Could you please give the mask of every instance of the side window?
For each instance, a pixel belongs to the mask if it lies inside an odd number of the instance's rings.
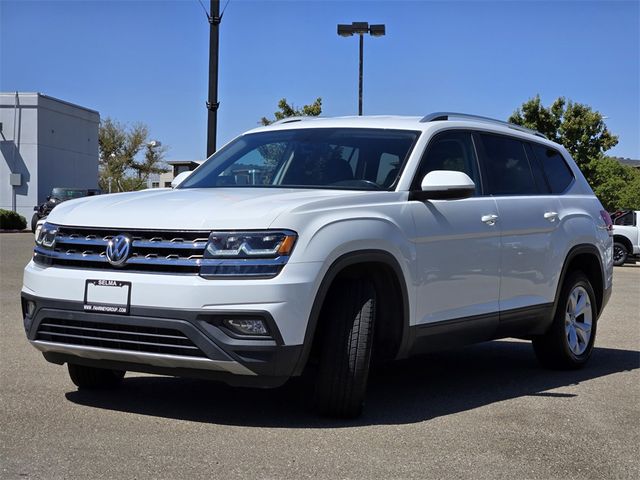
[[[476,185],[476,194],[479,193],[480,182],[475,151],[472,139],[471,133],[462,131],[449,131],[436,135],[430,142],[425,153],[422,158],[418,171],[414,180],[413,189],[420,189],[420,184],[425,175],[432,171],[439,170],[448,170],[459,171],[465,173],[473,180]]]
[[[548,194],[552,193],[550,186],[542,167],[541,163],[534,153],[531,144],[526,144],[526,152],[538,191],[541,194]]]
[[[519,195],[536,194],[538,191],[528,159],[525,152],[524,143],[514,138],[492,134],[480,133],[484,152],[483,164],[487,179],[487,184],[484,192],[491,195]]]
[[[560,193],[564,192],[573,180],[573,174],[560,153],[554,149],[538,144],[532,144],[532,148],[537,159],[541,163],[551,188],[552,193]]]
[[[634,219],[635,213],[632,211],[630,211],[616,217],[613,222],[614,225],[627,226],[634,226],[635,224]]]

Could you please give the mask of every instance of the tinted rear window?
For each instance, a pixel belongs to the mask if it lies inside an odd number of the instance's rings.
[[[560,193],[564,192],[574,179],[573,174],[560,153],[554,149],[538,144],[532,144],[533,151],[538,160],[542,165],[551,189],[552,193]]]
[[[483,164],[488,183],[484,192],[491,195],[518,195],[537,194],[538,190],[525,152],[524,143],[518,140],[509,137],[480,133],[484,152]]]

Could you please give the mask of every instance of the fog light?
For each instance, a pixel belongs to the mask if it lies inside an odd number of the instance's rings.
[[[262,319],[227,319],[223,322],[235,332],[239,334],[246,335],[260,335],[264,336],[269,334],[266,326]]]
[[[26,315],[30,317],[31,317],[35,311],[36,306],[34,302],[30,300],[27,300],[26,303],[26,309],[25,307]]]

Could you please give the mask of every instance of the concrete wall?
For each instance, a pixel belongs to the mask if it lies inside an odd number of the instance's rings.
[[[98,138],[99,116],[98,112],[37,93],[18,93],[17,103],[15,93],[0,93],[0,120],[2,127],[0,138],[0,208],[12,210],[14,189],[10,184],[10,173],[22,173],[22,185],[15,188],[16,211],[30,220],[34,206],[44,201],[53,187],[97,188],[98,178]]]

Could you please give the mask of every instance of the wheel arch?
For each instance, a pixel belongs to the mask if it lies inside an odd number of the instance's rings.
[[[403,271],[397,259],[388,251],[372,249],[366,249],[345,253],[336,259],[327,270],[316,293],[307,323],[302,352],[292,375],[301,375],[311,354],[319,329],[318,323],[321,312],[334,281],[343,273],[359,268],[385,268],[394,275],[389,280],[396,283],[402,302],[399,339],[395,358],[406,356],[409,349],[410,339],[410,332],[409,323],[410,319],[409,294]],[[377,280],[373,276],[373,281],[378,292]]]
[[[627,253],[630,255],[633,254],[633,246],[631,241],[626,236],[614,233],[613,237],[613,241],[619,243],[623,244],[627,249]]]
[[[588,277],[596,296],[597,308],[598,317],[604,308],[605,300],[605,273],[603,267],[601,254],[595,245],[588,244],[581,244],[573,247],[566,256],[557,286],[553,307],[553,318],[555,316],[559,303],[561,291],[568,274],[579,269]]]

